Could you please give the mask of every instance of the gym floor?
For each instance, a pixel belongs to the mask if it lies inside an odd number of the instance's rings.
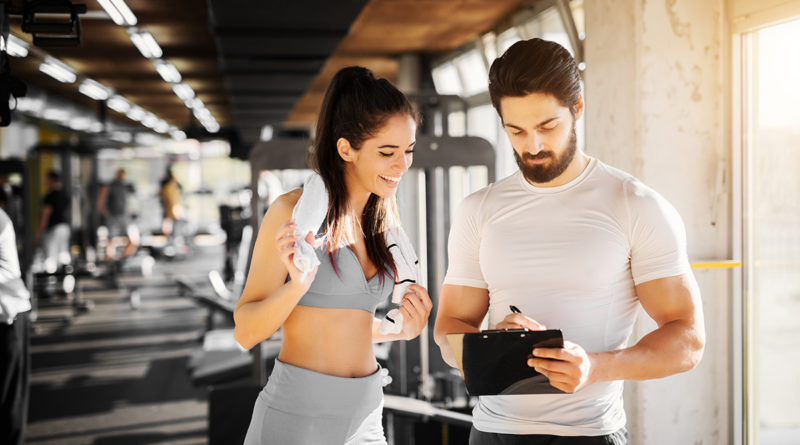
[[[93,308],[86,312],[76,312],[67,300],[55,297],[39,301],[38,317],[31,339],[32,371],[27,444],[207,444],[207,389],[193,387],[187,367],[192,353],[200,348],[207,312],[188,299],[180,297],[173,278],[183,276],[202,284],[209,270],[222,266],[222,246],[199,248],[184,261],[157,262],[153,275],[147,279],[131,274],[122,274],[119,289],[110,288],[104,281],[88,279],[78,280],[80,298],[93,301]],[[138,288],[141,298],[139,308],[132,310],[129,291]]]

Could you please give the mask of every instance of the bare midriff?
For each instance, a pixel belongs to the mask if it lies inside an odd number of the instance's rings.
[[[283,341],[278,359],[282,362],[328,375],[343,377],[363,377],[373,374],[377,369],[372,343],[373,314],[359,309],[341,309],[321,308],[297,305],[283,325]]]

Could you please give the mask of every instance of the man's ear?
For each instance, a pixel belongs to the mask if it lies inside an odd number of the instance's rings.
[[[354,150],[347,139],[343,138],[339,138],[337,141],[337,150],[341,158],[346,162],[353,162],[353,152]]]
[[[576,103],[574,107],[574,117],[575,121],[579,120],[581,118],[584,111],[584,102],[583,97],[581,93],[579,93],[577,102]]]

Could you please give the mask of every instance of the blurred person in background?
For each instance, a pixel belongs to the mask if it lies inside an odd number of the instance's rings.
[[[98,210],[105,220],[106,225],[109,231],[109,241],[106,247],[106,259],[110,261],[123,260],[133,255],[140,244],[139,230],[132,222],[128,210],[128,203],[129,195],[133,193],[133,186],[125,181],[128,172],[123,168],[118,168],[113,181],[107,185],[102,185],[99,192],[97,203]],[[122,247],[121,253],[116,252],[120,246]]]
[[[43,198],[40,215],[40,224],[35,239],[35,245],[43,248],[45,266],[48,271],[54,271],[58,266],[71,263],[69,248],[71,232],[68,221],[69,197],[62,189],[61,177],[58,171],[50,169],[45,178],[45,186],[49,192]]]

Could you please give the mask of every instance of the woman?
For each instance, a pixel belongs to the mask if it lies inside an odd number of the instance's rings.
[[[404,320],[401,334],[383,335],[377,331],[378,321],[374,317],[375,308],[391,294],[396,270],[383,233],[398,221],[394,197],[400,178],[411,165],[416,127],[416,113],[406,97],[384,79],[375,79],[368,69],[351,66],[336,73],[326,93],[317,125],[312,163],[326,185],[329,199],[324,236],[316,241],[313,233],[302,234],[307,242],[320,244],[318,267],[305,275],[292,262],[297,249],[292,212],[303,191],[298,189],[281,196],[268,208],[258,235],[245,288],[234,314],[236,340],[249,349],[283,327],[283,343],[271,377],[257,400],[245,444],[385,444],[381,422],[383,399],[380,368],[373,354],[372,342],[413,339],[424,329],[432,304],[425,288],[413,284],[400,305]]]

